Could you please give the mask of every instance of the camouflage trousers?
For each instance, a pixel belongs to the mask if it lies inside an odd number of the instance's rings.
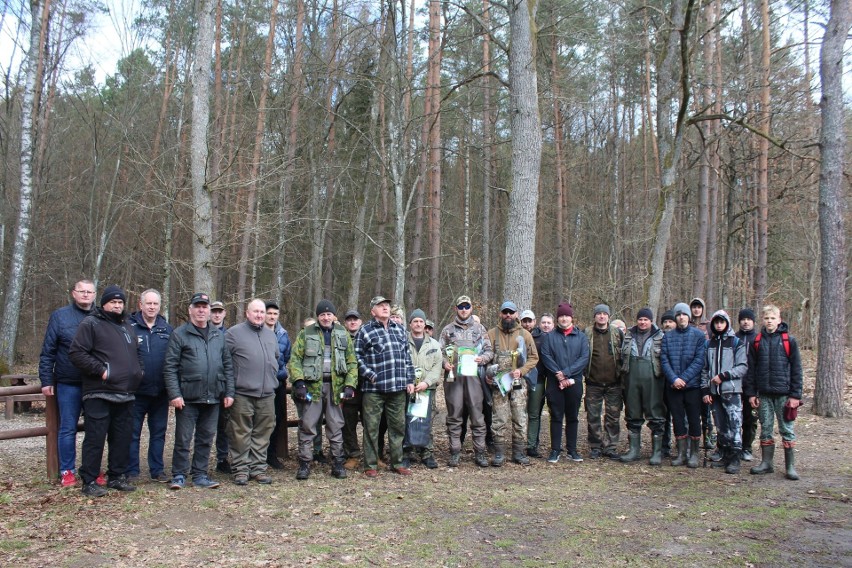
[[[778,423],[778,430],[784,442],[794,442],[796,438],[794,431],[794,421],[788,421],[784,420],[784,408],[788,399],[788,395],[777,395],[761,394],[759,397],[760,404],[758,410],[761,429],[760,430],[760,436],[761,446],[774,444],[773,434],[776,418]]]
[[[513,451],[524,452],[527,444],[527,392],[525,387],[508,392],[506,396],[501,395],[499,391],[494,388],[493,397],[493,410],[492,431],[495,445],[506,447],[506,441],[512,441]],[[511,432],[506,432],[507,426],[511,421]]]
[[[720,395],[713,395],[712,400],[712,406],[713,416],[716,426],[719,446],[723,448],[729,448],[737,450],[742,450],[742,395],[738,393],[727,393]]]
[[[607,450],[614,452],[617,448],[620,435],[620,417],[623,406],[622,385],[618,383],[607,384],[609,385],[593,383],[586,381],[585,406],[587,414],[587,428],[589,445],[591,449]]]

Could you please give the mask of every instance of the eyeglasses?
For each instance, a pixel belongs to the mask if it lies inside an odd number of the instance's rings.
[[[471,304],[467,303],[463,303],[465,304],[461,304],[457,305],[457,309],[460,310],[468,310],[472,308]]]
[[[516,311],[515,310],[507,309],[503,309],[501,313],[505,315],[512,315],[516,313]]]
[[[74,292],[79,294],[86,295],[94,295],[95,293],[94,291],[84,290],[74,290]]]

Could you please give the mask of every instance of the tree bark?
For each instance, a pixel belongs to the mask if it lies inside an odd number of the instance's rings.
[[[768,199],[769,184],[768,175],[770,120],[770,95],[771,91],[770,78],[770,58],[771,48],[769,8],[769,0],[761,0],[760,6],[762,27],[761,69],[760,92],[760,101],[756,124],[765,135],[758,138],[757,193],[757,261],[755,269],[754,283],[755,295],[758,306],[762,306],[767,290],[768,234],[768,214],[769,210]]]
[[[819,193],[819,218],[821,253],[821,289],[817,371],[817,379],[814,398],[814,413],[829,417],[842,417],[845,413],[843,394],[845,380],[844,365],[844,350],[846,342],[846,289],[847,277],[845,227],[847,204],[844,180],[844,165],[845,143],[843,89],[843,55],[844,45],[852,23],[852,2],[848,0],[833,0],[820,54],[820,75],[822,88],[820,145],[821,157]]]

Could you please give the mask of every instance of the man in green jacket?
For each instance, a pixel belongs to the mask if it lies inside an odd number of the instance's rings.
[[[409,316],[409,324],[408,345],[415,371],[415,382],[414,387],[415,397],[428,397],[431,410],[431,417],[435,416],[436,388],[441,378],[443,360],[439,343],[425,332],[426,318],[422,309],[414,309]],[[408,446],[404,447],[403,467],[408,468],[418,454],[424,466],[430,469],[434,469],[438,467],[433,451],[434,445],[430,421],[430,433],[428,445],[421,447]]]

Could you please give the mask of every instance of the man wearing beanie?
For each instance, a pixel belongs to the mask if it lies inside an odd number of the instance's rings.
[[[102,497],[107,491],[96,483],[100,470],[105,443],[109,437],[107,487],[121,491],[132,491],[136,489],[126,478],[132,434],[134,394],[143,377],[143,359],[135,331],[127,319],[125,309],[126,295],[120,287],[112,284],[105,289],[98,307],[80,323],[69,351],[69,359],[82,373],[82,403],[86,418],[80,472],[83,482],[82,493],[90,497]]]
[[[660,322],[661,328],[664,333],[667,332],[676,327],[676,323],[674,313],[672,310],[667,310],[662,314]]]
[[[661,465],[662,459],[663,432],[666,416],[666,409],[663,403],[664,384],[660,359],[660,350],[664,333],[653,324],[653,312],[648,308],[643,308],[638,311],[636,325],[627,330],[621,349],[622,370],[627,384],[626,399],[626,421],[629,432],[629,450],[620,456],[620,460],[626,463],[638,460],[641,454],[641,430],[646,423],[652,434],[652,452],[648,465]]]
[[[449,467],[457,467],[460,459],[463,414],[466,409],[470,418],[474,450],[474,461],[480,467],[487,467],[489,462],[486,456],[486,425],[483,413],[484,394],[478,374],[465,373],[462,365],[464,358],[472,357],[477,366],[487,365],[493,358],[492,346],[484,326],[474,319],[472,302],[469,296],[463,295],[456,300],[455,307],[456,315],[453,321],[444,327],[440,335],[440,344],[444,361],[445,381],[444,385],[447,410],[447,430],[450,448]]]
[[[594,307],[594,325],[584,330],[589,342],[590,359],[586,374],[585,408],[587,413],[587,430],[591,459],[596,459],[603,455],[612,459],[618,459],[617,448],[620,435],[620,417],[623,406],[623,389],[621,379],[621,347],[623,335],[620,329],[610,324],[610,308],[605,304],[600,304]],[[604,424],[602,429],[602,417]]]
[[[358,362],[358,372],[363,379],[363,443],[365,476],[373,478],[378,476],[378,450],[379,424],[384,413],[387,420],[391,469],[399,475],[411,475],[411,470],[403,465],[403,441],[405,430],[405,410],[407,395],[414,392],[415,373],[404,328],[391,320],[390,300],[380,295],[371,299],[371,314],[374,318],[361,327],[356,336],[355,351]]]
[[[546,395],[550,410],[551,418],[550,428],[552,449],[547,462],[554,463],[559,461],[562,448],[562,423],[565,422],[565,442],[566,454],[572,461],[583,462],[582,458],[577,451],[578,415],[583,393],[582,379],[589,362],[589,344],[584,334],[573,325],[573,309],[570,303],[564,302],[557,307],[557,328],[543,340],[540,356],[546,371]]]
[[[427,397],[430,409],[429,430],[429,436],[428,443],[424,446],[415,447],[411,445],[404,446],[403,467],[409,468],[417,456],[428,469],[436,469],[438,465],[434,457],[434,442],[432,434],[432,419],[435,413],[436,401],[436,389],[441,378],[442,364],[443,360],[438,342],[425,333],[426,314],[420,309],[414,309],[409,316],[409,322],[408,345],[415,371],[414,397]],[[406,419],[406,430],[410,424]]]
[[[699,443],[701,439],[701,416],[702,404],[700,386],[701,372],[704,366],[705,348],[705,334],[698,328],[690,325],[690,307],[684,303],[677,303],[674,308],[677,328],[664,335],[661,347],[661,363],[666,382],[665,394],[668,406],[671,412],[678,446],[678,457],[671,462],[674,467],[685,464],[690,468],[698,468]],[[687,463],[687,438],[689,438],[691,453]]]
[[[517,321],[517,305],[511,301],[505,301],[500,308],[500,325],[490,329],[488,335],[494,350],[494,360],[497,365],[496,377],[485,379],[493,382],[508,372],[511,377],[511,387],[505,391],[492,383],[493,416],[492,427],[494,438],[495,452],[490,465],[498,467],[502,466],[505,460],[506,441],[511,442],[512,448],[512,460],[519,465],[529,465],[529,459],[526,454],[528,417],[527,412],[527,390],[530,382],[538,380],[536,367],[539,359],[533,336]],[[507,433],[507,427],[512,428]]]
[[[299,333],[293,347],[290,362],[290,376],[293,383],[293,395],[299,410],[299,467],[296,480],[305,480],[309,478],[315,438],[318,434],[323,414],[326,422],[325,430],[333,460],[331,474],[336,478],[344,478],[348,476],[344,467],[343,438],[344,415],[341,403],[355,398],[355,390],[358,385],[357,362],[352,338],[345,328],[336,320],[336,308],[329,300],[321,300],[316,307],[316,322],[302,329]]]
[[[741,460],[749,462],[753,461],[752,446],[756,436],[758,421],[758,414],[756,410],[751,407],[746,397],[743,397],[742,422],[742,453]],[[755,312],[750,308],[743,308],[738,315],[738,319],[739,329],[736,333],[736,337],[741,341],[746,344],[746,354],[750,350],[754,343],[757,332],[755,324],[756,320]]]

